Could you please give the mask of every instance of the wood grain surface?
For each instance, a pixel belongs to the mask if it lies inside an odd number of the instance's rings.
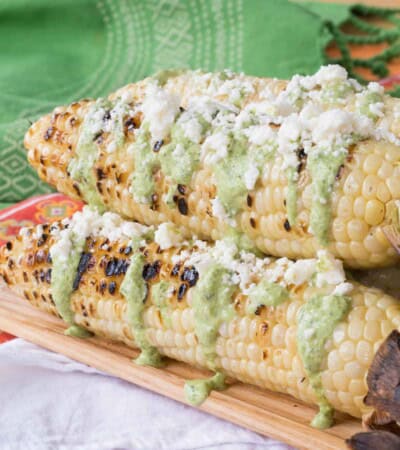
[[[9,289],[0,286],[0,328],[7,332],[23,338],[38,345],[145,388],[184,403],[183,387],[185,380],[208,376],[207,372],[196,369],[186,364],[168,360],[167,368],[160,369],[135,365],[131,360],[139,354],[136,350],[95,337],[83,340],[63,335],[66,326],[63,321],[33,308],[25,301],[16,297]],[[299,449],[327,450],[347,448],[343,440],[361,430],[360,421],[343,414],[337,414],[336,426],[324,431],[314,429],[308,424],[317,410],[286,395],[271,392],[237,382],[233,382],[227,390],[220,392],[213,391],[210,396],[199,409],[263,435],[285,442]]]

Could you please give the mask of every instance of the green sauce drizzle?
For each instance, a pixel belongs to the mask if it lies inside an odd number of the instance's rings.
[[[171,320],[169,312],[168,293],[171,286],[169,282],[163,280],[153,285],[152,290],[152,299],[154,304],[159,308],[161,316],[163,321],[167,326],[171,326]]]
[[[71,297],[73,290],[73,285],[81,256],[85,246],[85,239],[78,239],[72,232],[70,238],[72,246],[71,252],[66,260],[56,255],[52,255],[51,293],[57,310],[63,319],[70,327],[65,332],[66,335],[83,338],[92,336],[92,333],[75,323],[74,318],[74,313],[71,308]]]
[[[323,152],[314,152],[308,155],[308,168],[310,172],[312,180],[313,196],[310,218],[310,223],[312,231],[322,245],[327,245],[329,240],[329,232],[331,220],[331,196],[338,171],[346,158],[346,150],[342,150]]]
[[[166,176],[170,177],[175,184],[185,184],[189,183],[194,172],[198,168],[200,160],[200,146],[192,142],[184,136],[181,128],[176,124],[172,127],[170,144],[162,145],[158,152],[153,151],[150,144],[151,138],[147,125],[145,124],[138,134],[136,142],[132,145],[132,149],[134,157],[135,170],[132,177],[131,190],[136,200],[142,203],[149,203],[155,190],[154,173],[160,168]],[[175,186],[169,193],[170,198],[174,195],[175,190]]]
[[[208,367],[212,370],[216,370],[215,360],[217,356],[216,349],[216,342],[220,325],[225,321],[231,320],[235,313],[232,301],[232,296],[237,287],[228,281],[227,282],[230,272],[222,266],[215,263],[208,268],[206,273],[200,278],[193,292],[193,306],[194,313],[195,331],[207,362]],[[218,371],[212,378],[204,380],[193,380],[185,383],[185,394],[188,402],[198,405],[203,401],[214,386],[221,390],[224,386],[225,375]]]
[[[71,176],[78,184],[85,201],[90,205],[95,206],[101,213],[106,209],[96,187],[96,180],[94,172],[94,165],[98,157],[98,149],[94,139],[99,130],[98,116],[102,109],[110,107],[110,103],[106,100],[100,99],[90,106],[83,123],[81,127],[80,135],[75,152],[77,156],[72,159],[68,167]]]
[[[243,209],[248,191],[245,182],[245,173],[250,164],[254,164],[257,169],[262,170],[263,166],[267,160],[271,158],[274,153],[274,149],[268,145],[258,147],[251,153],[248,148],[249,144],[247,138],[242,134],[236,133],[230,136],[230,141],[227,156],[219,160],[216,164],[214,168],[218,197],[227,213],[232,217]]]
[[[305,369],[309,377],[310,383],[316,395],[320,409],[318,413],[311,423],[315,428],[326,428],[332,425],[334,411],[325,396],[321,378],[321,366],[325,353],[324,347],[326,342],[331,336],[336,326],[347,314],[351,306],[352,299],[346,296],[332,295],[317,295],[305,303],[300,309],[297,318],[297,332],[298,350]]]
[[[201,405],[208,397],[212,390],[223,390],[227,387],[225,381],[225,376],[221,372],[217,372],[212,377],[205,379],[200,379],[196,380],[186,381],[184,387],[184,391],[185,397],[189,404],[196,406]]]
[[[250,290],[248,298],[250,298],[245,311],[249,314],[254,314],[259,306],[277,306],[289,299],[289,293],[287,289],[279,284],[270,282],[264,279]]]
[[[187,69],[165,69],[157,72],[153,75],[152,76],[153,79],[157,80],[160,86],[164,86],[170,78],[173,78],[182,75],[186,72],[187,72]]]
[[[121,293],[127,302],[128,321],[133,330],[136,343],[141,350],[141,355],[134,361],[140,365],[148,365],[156,367],[162,366],[162,361],[161,356],[156,348],[150,344],[146,335],[146,329],[143,318],[147,293],[147,288],[142,276],[145,257],[139,253],[135,253],[131,258],[131,262],[120,288]]]

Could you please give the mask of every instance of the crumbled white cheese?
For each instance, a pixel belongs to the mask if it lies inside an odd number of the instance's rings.
[[[332,293],[332,295],[346,295],[350,293],[353,289],[353,285],[351,283],[347,282],[343,282],[338,285],[337,285]]]
[[[155,242],[159,245],[162,250],[164,250],[181,245],[184,241],[182,234],[178,228],[174,224],[167,222],[169,223],[163,223],[159,225],[155,232]]]
[[[383,117],[384,115],[383,108],[384,110],[384,103],[382,102],[377,102],[375,103],[371,103],[369,106],[369,110],[374,116],[379,117]]]
[[[299,140],[302,134],[302,125],[299,119],[298,115],[293,113],[284,120],[278,132],[278,152],[282,155],[283,159],[283,169],[291,167],[297,167],[298,163],[297,156],[295,152],[299,146]]]
[[[316,259],[307,259],[303,260],[299,260],[288,265],[284,277],[285,281],[289,284],[293,284],[297,286],[302,284],[310,280],[316,271],[316,266],[317,262]]]
[[[236,221],[233,218],[229,217],[225,210],[225,209],[218,197],[216,198],[211,200],[212,210],[213,215],[219,219],[233,227],[236,227],[237,225]]]
[[[201,153],[202,151],[202,158],[205,164],[210,165],[214,165],[219,161],[227,156],[228,152],[229,139],[227,134],[221,131],[222,132],[217,132],[206,138],[206,139],[202,145]]]
[[[369,91],[380,95],[384,95],[384,87],[378,83],[376,82],[369,82],[366,89]]]
[[[317,253],[318,258],[316,280],[315,278],[315,283],[317,287],[323,287],[327,285],[336,286],[341,284],[345,282],[346,278],[342,262],[339,260],[334,258],[332,254],[325,250],[319,250]]]
[[[244,182],[247,189],[250,190],[254,189],[255,185],[260,174],[260,173],[257,167],[253,164],[249,164],[248,168],[247,169],[244,174]]]
[[[185,137],[195,143],[200,143],[200,142],[202,138],[202,126],[198,119],[195,117],[191,117],[187,120],[178,121],[183,131]]]
[[[276,139],[276,134],[271,128],[266,125],[257,125],[248,127],[244,130],[244,134],[248,137],[250,143],[259,146],[265,145],[269,141]]]
[[[176,115],[179,111],[180,101],[179,97],[175,93],[170,93],[156,84],[150,83],[147,87],[145,97],[141,109],[144,115],[144,121],[148,124],[150,133],[152,137],[153,141],[163,140],[168,135],[175,120]]]
[[[147,227],[134,222],[125,221],[118,215],[110,212],[100,215],[97,211],[85,206],[82,211],[78,211],[70,218],[65,219],[61,222],[67,227],[61,230],[57,227],[51,227],[51,234],[57,239],[50,251],[52,256],[56,256],[66,261],[73,248],[72,240],[75,239],[79,241],[85,240],[88,236],[108,238],[109,242],[116,242],[123,239],[128,240],[137,237],[141,237],[153,228]]]

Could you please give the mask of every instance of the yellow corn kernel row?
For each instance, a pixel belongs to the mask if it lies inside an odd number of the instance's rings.
[[[246,314],[246,296],[239,292],[233,296],[236,314],[234,318],[220,327],[216,345],[216,366],[235,379],[275,391],[286,393],[307,403],[316,403],[316,398],[309,382],[297,349],[297,313],[306,300],[321,292],[317,287],[305,285],[290,288],[290,300],[276,307],[263,308],[258,316]],[[368,410],[362,401],[367,392],[366,375],[375,353],[386,336],[394,329],[400,329],[400,302],[379,290],[365,287],[354,282],[351,294],[352,304],[349,314],[335,329],[332,336],[326,343],[326,354],[321,367],[322,383],[327,398],[335,409],[359,417]],[[90,243],[92,258],[89,270],[83,273],[78,289],[72,295],[71,306],[75,314],[75,322],[98,335],[135,347],[135,330],[130,327],[127,316],[127,303],[119,291],[124,274],[106,276],[104,266],[112,258],[130,258],[122,253],[127,243],[117,243],[104,247],[104,239],[98,239]],[[194,325],[194,314],[191,305],[193,288],[188,287],[186,294],[181,300],[175,295],[170,300],[168,308],[168,320],[164,321],[161,312],[153,302],[152,287],[160,280],[170,281],[177,290],[182,282],[179,276],[172,276],[171,271],[174,266],[170,257],[180,250],[161,251],[152,242],[143,251],[147,262],[152,263],[157,260],[161,263],[159,274],[148,282],[149,292],[143,317],[147,330],[147,338],[163,355],[201,367],[207,366],[202,349],[198,342]],[[0,273],[12,290],[29,301],[32,305],[52,314],[57,314],[52,297],[48,274],[51,267],[47,256],[53,237],[38,248],[36,239],[24,240],[18,238],[12,245],[11,249],[4,248],[0,250]]]
[[[364,268],[386,266],[398,262],[398,257],[383,233],[383,227],[388,224],[388,210],[400,197],[400,155],[397,147],[387,142],[368,140],[355,145],[338,179],[332,198],[332,217],[329,250],[349,267]],[[224,236],[227,229],[223,219],[213,216],[211,203],[216,195],[216,188],[210,168],[203,165],[195,172],[189,185],[185,187],[185,192],[179,194],[187,206],[187,215],[181,213],[178,208],[171,208],[162,198],[172,184],[159,171],[156,175],[156,190],[153,204],[142,204],[135,201],[129,189],[134,166],[133,157],[127,150],[134,139],[134,133],[125,128],[126,142],[115,152],[107,153],[108,137],[97,143],[99,157],[93,168],[99,194],[107,209],[149,225],[170,221],[181,227],[188,238],[195,235],[205,239],[217,239]],[[307,171],[302,174],[302,179],[298,186],[298,214],[296,226],[288,227],[285,202],[287,191],[287,177],[282,167],[282,158],[278,155],[266,165],[264,175],[248,195],[247,204],[237,216],[238,230],[247,234],[263,252],[276,256],[285,256],[293,259],[313,257],[320,246],[315,237],[308,231],[312,196],[311,181]],[[73,157],[84,117],[91,102],[86,100],[56,109],[31,126],[25,138],[29,161],[37,170],[41,178],[62,192],[76,198],[83,198],[78,186],[68,174],[68,165]],[[164,88],[181,93],[183,108],[191,96],[198,94],[204,87],[197,86],[191,78],[186,75],[171,78]],[[274,93],[278,93],[286,87],[286,82],[247,77],[255,88],[255,93],[244,99],[243,104],[259,100],[259,92],[268,85]],[[147,80],[124,87],[109,97],[130,96],[135,103],[143,101]],[[140,122],[140,116],[134,119]]]

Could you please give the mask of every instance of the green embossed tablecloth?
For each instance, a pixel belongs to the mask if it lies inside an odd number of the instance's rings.
[[[0,204],[15,202],[34,194],[48,192],[50,188],[40,182],[33,170],[28,166],[22,144],[23,136],[30,122],[59,104],[68,103],[79,98],[101,96],[122,85],[142,78],[162,68],[175,67],[202,68],[208,70],[227,68],[261,76],[288,77],[297,72],[306,73],[316,70],[324,61],[323,46],[330,38],[330,26],[338,26],[349,17],[351,7],[343,5],[292,3],[286,0],[36,0],[0,0]]]

